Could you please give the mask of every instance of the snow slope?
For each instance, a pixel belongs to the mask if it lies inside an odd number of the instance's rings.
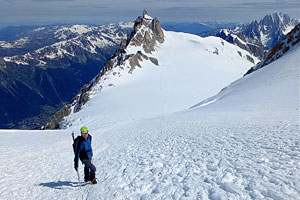
[[[294,113],[299,113],[299,79],[300,47],[299,43],[296,47],[284,55],[282,59],[278,59],[272,62],[268,65],[234,82],[220,92],[216,95],[201,102],[193,107],[199,107],[208,105],[212,103],[207,109],[212,110],[212,109],[220,111],[221,110],[228,111],[233,109],[239,112],[256,112],[260,113],[265,112],[272,112],[276,111],[279,114],[283,112]]]
[[[216,93],[226,85],[242,76],[253,64],[247,60],[249,53],[219,38],[213,37],[203,38],[189,34],[164,31],[165,38],[165,42],[157,46],[155,51],[147,54],[142,48],[134,46],[129,46],[126,50],[127,54],[133,54],[140,51],[145,55],[158,59],[158,67],[149,60],[145,60],[140,62],[141,68],[137,67],[132,71],[128,61],[123,65],[114,68],[103,76],[97,85],[94,86],[90,94],[90,99],[81,112],[73,113],[65,119],[62,126],[66,127],[84,122],[87,123],[96,117],[101,119],[101,123],[108,123],[118,121],[124,121],[155,116],[168,113],[175,112],[185,109],[194,104],[200,99],[204,99]]]

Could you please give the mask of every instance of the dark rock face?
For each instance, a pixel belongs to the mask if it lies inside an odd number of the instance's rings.
[[[282,41],[275,45],[263,61],[259,63],[255,66],[250,69],[245,75],[249,74],[263,67],[276,60],[282,56],[287,52],[294,46],[298,44],[300,41],[300,22],[295,28],[286,35]]]
[[[89,83],[103,67],[106,62],[119,46],[122,36],[124,39],[132,28],[123,28],[116,24],[102,27],[77,26],[49,27],[44,27],[22,33],[22,37],[12,41],[5,41],[0,42],[3,48],[0,48],[0,54],[6,55],[0,58],[0,109],[1,113],[0,118],[0,128],[12,128],[33,129],[40,128],[60,108],[72,99],[84,84]],[[62,116],[68,114],[67,112],[61,112]],[[19,49],[19,54],[13,49]],[[83,96],[82,99],[86,100]]]
[[[162,29],[161,28],[159,20],[156,18],[154,18],[152,22],[152,28],[151,26],[153,33],[154,31],[154,39],[161,43],[165,42],[164,41],[164,34]]]
[[[145,54],[150,54],[155,50],[155,46],[159,43],[164,43],[164,35],[163,31],[160,26],[160,23],[157,18],[152,19],[145,10],[142,16],[137,18],[134,25],[133,30],[127,40],[123,40],[121,44],[119,49],[115,51],[114,55],[107,61],[102,69],[99,73],[90,83],[85,85],[76,96],[69,104],[65,106],[58,112],[46,123],[45,128],[48,129],[58,128],[61,121],[72,112],[78,112],[82,107],[89,99],[89,93],[95,84],[96,84],[100,81],[102,76],[117,66],[121,66],[123,64],[127,61],[129,61],[130,68],[129,73],[132,73],[136,67],[141,67],[140,61],[146,60],[150,60],[154,65],[160,65],[157,59],[149,56]],[[138,46],[142,47],[145,53],[139,51],[135,54],[127,54],[126,49],[131,46]],[[72,106],[74,108],[72,111]]]
[[[270,50],[279,42],[283,39],[285,34],[291,29],[296,26],[300,22],[297,20],[291,19],[288,15],[280,13],[273,13],[273,14],[265,16],[262,20],[258,21],[254,21],[250,23],[230,29],[223,29],[211,34],[220,37],[225,40],[236,45],[245,50],[251,53],[255,56],[261,59],[264,59]]]

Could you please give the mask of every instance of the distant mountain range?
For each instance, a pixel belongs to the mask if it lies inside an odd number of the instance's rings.
[[[0,41],[0,109],[1,113],[0,118],[0,128],[37,128],[46,121],[49,116],[54,113],[66,102],[70,101],[72,98],[84,84],[89,82],[97,73],[110,56],[118,49],[122,39],[126,38],[128,33],[132,31],[133,23],[119,23],[117,24],[111,24],[98,27],[85,25],[59,26],[50,26],[27,29],[16,35],[14,40]]]
[[[260,59],[264,59],[268,52],[290,31],[297,25],[300,21],[299,19],[291,19],[288,15],[278,12],[274,13],[266,16],[262,19],[258,21],[253,21],[249,23],[241,24],[243,23],[231,23],[217,22],[195,23],[181,23],[171,22],[162,24],[162,26],[165,30],[195,34],[202,36],[202,37],[215,36],[219,37],[244,49],[251,53]]]
[[[96,76],[110,58],[122,53],[120,46],[125,45],[133,29],[134,22],[111,24],[101,26],[85,25],[61,25],[8,27],[0,30],[0,112],[0,128],[37,128],[44,124],[48,118],[73,98],[81,88]],[[217,36],[249,52],[247,59],[255,64],[256,57],[263,60],[274,45],[284,37],[299,21],[281,13],[274,13],[266,16],[261,20],[245,24],[212,22],[200,23],[183,23],[169,22],[161,25],[163,29],[200,35],[201,37]],[[138,55],[131,62],[137,63],[143,55]],[[149,60],[154,63],[159,63],[155,58],[150,56]],[[217,53],[221,48],[209,51]],[[239,56],[246,56],[241,50]]]
[[[279,42],[283,39],[285,35],[291,31],[296,25],[300,23],[300,20],[295,19],[291,19],[288,15],[276,12],[270,15],[266,15],[264,18],[259,21],[254,21],[248,24],[239,25],[233,28],[224,28],[201,34],[203,36],[209,36],[214,35],[222,38],[229,42],[234,44],[250,52],[255,56],[263,60],[270,50]]]

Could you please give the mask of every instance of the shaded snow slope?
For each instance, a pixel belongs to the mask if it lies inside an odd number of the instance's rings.
[[[215,37],[202,38],[194,35],[164,31],[165,38],[165,42],[156,46],[155,51],[150,54],[145,52],[142,48],[134,46],[128,46],[126,50],[127,54],[133,54],[139,51],[144,55],[155,58],[158,62],[158,66],[154,64],[149,60],[143,60],[139,63],[141,67],[132,68],[128,60],[104,74],[96,85],[95,84],[89,93],[91,99],[86,103],[81,111],[77,113],[73,113],[63,121],[63,127],[74,125],[91,120],[95,117],[101,118],[103,123],[108,122],[120,121],[150,117],[162,114],[179,111],[187,108],[199,99],[204,99],[214,94],[227,84],[241,77],[253,64],[246,59],[250,54],[227,42]]]

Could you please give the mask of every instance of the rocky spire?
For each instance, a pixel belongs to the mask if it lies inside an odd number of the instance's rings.
[[[133,43],[130,44],[137,46],[145,45],[147,46],[151,46],[150,48],[153,52],[154,48],[153,48],[157,40],[160,44],[164,42],[164,36],[162,28],[161,28],[159,20],[155,17],[154,19],[148,14],[146,10],[144,10],[143,15],[143,17],[138,17],[135,22],[134,26],[134,30],[131,34],[130,38],[127,39]],[[146,46],[145,52],[148,53],[152,53],[147,50],[148,48]]]

